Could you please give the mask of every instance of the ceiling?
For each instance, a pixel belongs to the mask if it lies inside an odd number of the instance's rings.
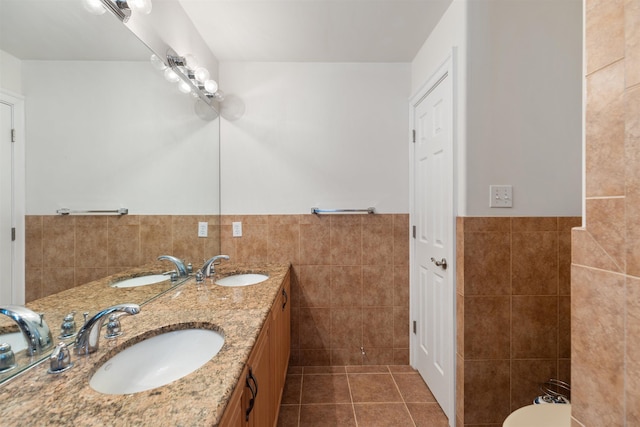
[[[337,62],[410,62],[414,57],[452,0],[178,0],[215,56],[221,61]],[[147,60],[149,55],[148,50],[117,20],[89,14],[82,8],[80,0],[0,0],[0,48],[23,60]],[[152,0],[156,2],[177,0]]]
[[[87,13],[79,0],[0,0],[0,48],[18,58],[24,60],[148,60],[150,51],[118,20],[108,15],[97,16]]]
[[[452,0],[178,0],[215,56],[221,61],[334,62],[410,62],[414,57]]]

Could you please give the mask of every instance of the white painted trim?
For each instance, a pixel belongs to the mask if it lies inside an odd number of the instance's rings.
[[[458,167],[459,156],[457,140],[457,118],[456,114],[457,102],[457,80],[456,59],[457,49],[453,46],[451,51],[438,67],[425,82],[409,100],[409,193],[410,201],[409,206],[410,228],[416,223],[414,216],[415,201],[414,196],[414,150],[412,137],[413,129],[415,129],[415,108],[431,91],[440,80],[448,74],[451,81],[451,134],[452,150],[451,157],[453,174],[450,189],[452,193],[452,209],[453,215],[450,226],[451,248],[446,257],[449,265],[449,279],[452,291],[450,298],[450,309],[453,317],[452,322],[451,349],[452,382],[449,386],[453,408],[448,408],[444,411],[452,415],[449,421],[450,426],[455,427],[456,423],[456,341],[456,250],[456,227],[458,187],[458,181],[456,177],[459,172]],[[415,363],[417,348],[417,339],[412,329],[412,321],[417,318],[417,299],[416,278],[414,274],[415,260],[414,239],[410,233],[410,346],[410,362],[413,367]]]
[[[13,105],[14,122],[13,126],[16,131],[16,141],[13,146],[14,154],[14,206],[13,225],[16,229],[16,240],[14,241],[13,256],[13,293],[14,299],[13,303],[21,305],[25,304],[25,173],[26,167],[25,158],[25,130],[25,118],[24,97],[18,94],[0,88],[0,100],[9,104]]]

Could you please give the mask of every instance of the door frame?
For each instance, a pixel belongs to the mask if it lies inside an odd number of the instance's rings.
[[[416,225],[415,210],[416,204],[414,178],[414,164],[415,158],[414,154],[413,131],[415,127],[415,108],[446,75],[451,79],[451,112],[452,116],[451,125],[452,190],[452,199],[451,237],[451,247],[446,257],[449,266],[448,271],[452,294],[448,296],[451,304],[448,311],[452,314],[450,344],[452,375],[451,381],[449,385],[451,408],[442,408],[449,416],[449,426],[456,427],[456,402],[457,362],[456,351],[457,334],[456,311],[456,230],[457,204],[457,160],[458,156],[457,137],[456,96],[457,92],[456,69],[456,48],[454,47],[430,76],[426,80],[409,100],[409,177],[410,201],[409,205],[410,219],[410,226]],[[410,292],[410,364],[414,366],[418,349],[417,336],[413,332],[412,324],[413,320],[418,318],[419,305],[417,299],[417,279],[414,272],[416,265],[414,244],[415,240],[411,232],[409,237],[410,259],[409,270]]]
[[[13,266],[12,270],[13,296],[13,304],[23,305],[25,301],[25,235],[26,179],[25,130],[25,101],[23,96],[4,89],[0,88],[0,102],[13,106],[13,127],[15,131],[15,140],[13,146],[13,226],[16,230],[16,237],[13,243]]]

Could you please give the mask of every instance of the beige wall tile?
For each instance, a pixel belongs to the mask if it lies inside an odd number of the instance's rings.
[[[294,223],[286,223],[282,216],[275,216],[280,220],[274,225],[269,223],[268,240],[268,260],[275,263],[286,262],[298,264],[300,255],[300,227],[297,215],[291,215],[297,221]]]
[[[331,265],[362,265],[362,236],[361,217],[357,215],[336,215],[331,217],[330,234],[330,243]]]
[[[43,218],[40,216],[26,216],[25,221],[25,264],[27,268],[32,267],[42,268],[44,260],[43,233]]]
[[[334,349],[347,349],[349,350],[362,348],[363,312],[362,308],[339,308],[331,308],[331,347]]]
[[[510,412],[510,403],[507,397],[510,393],[510,360],[484,360],[482,361],[464,361],[464,418],[466,425],[474,424],[502,423]]]
[[[395,289],[394,282],[395,278],[394,273],[394,266],[376,265],[377,266],[365,265],[362,268],[362,306],[394,306],[394,293]]]
[[[625,388],[626,410],[626,421],[628,426],[635,426],[640,425],[640,278],[631,277],[627,277],[626,290],[626,323],[627,327],[626,336],[626,369]]]
[[[518,359],[537,358],[554,359],[558,358],[558,300],[556,296],[513,296],[512,301],[511,328],[511,357]]]
[[[558,217],[513,217],[511,220],[511,230],[513,233],[518,232],[547,231],[558,231]]]
[[[572,404],[572,413],[575,418],[585,422],[589,425],[624,426],[624,353],[624,308],[624,276],[618,274],[573,265],[572,271]]]
[[[331,307],[362,307],[362,266],[343,266],[339,265],[331,267],[331,281],[330,289],[331,295]]]
[[[556,231],[540,231],[538,232],[514,232],[511,237],[512,245],[512,295],[558,295],[558,236]]]
[[[512,360],[510,377],[511,379],[511,406],[510,411],[512,412],[521,407],[532,404],[534,398],[542,394],[540,390],[540,385],[546,381],[553,378],[557,378],[557,359],[526,359],[524,360]]]
[[[300,296],[300,307],[331,307],[331,267],[327,265],[303,265],[296,268],[299,272]]]
[[[623,0],[586,0],[586,41],[585,39],[587,75],[621,58],[625,55],[624,22],[624,5]]]
[[[625,147],[626,153],[626,202],[625,206],[626,234],[627,242],[632,243],[626,245],[626,252],[627,274],[640,277],[640,244],[636,244],[640,241],[640,121],[640,85],[626,91],[625,99],[626,133]],[[640,16],[640,6],[633,10]]]
[[[393,307],[366,307],[362,309],[363,317],[363,344],[368,354],[372,347],[393,349],[394,345],[394,311]],[[393,355],[391,351],[391,360]]]
[[[604,250],[587,230],[582,228],[576,228],[572,234],[572,263],[577,265],[590,266],[607,270],[615,270],[620,268],[616,266],[614,261]]]
[[[307,265],[328,265],[330,262],[330,224],[328,219],[323,221],[315,221],[312,223],[301,223],[300,228],[300,263]],[[318,218],[314,215],[309,215],[313,218]],[[307,216],[303,216],[305,219]]]
[[[409,265],[396,265],[394,268],[394,281],[393,306],[409,307],[410,282],[409,275]]]
[[[587,221],[587,229],[597,243],[607,254],[614,262],[617,267],[615,270],[624,271],[626,262],[625,243],[625,198],[606,198],[604,199],[587,199],[586,203]]]
[[[393,214],[393,265],[408,265],[409,261],[410,231],[409,218],[409,214]]]
[[[484,359],[508,359],[510,355],[510,315],[511,305],[509,296],[465,296],[464,305],[464,353],[465,360]]]
[[[625,79],[626,87],[631,87],[640,83],[640,0],[625,0],[625,39],[626,43],[625,50],[625,58],[626,70]]]
[[[465,234],[473,232],[510,232],[511,222],[511,218],[507,217],[463,217],[463,228]]]
[[[49,223],[45,220],[43,231],[43,261],[44,265],[50,268],[55,267],[74,267],[75,263],[75,222],[70,222],[66,223],[58,222]]]
[[[587,77],[586,126],[586,197],[619,196],[624,195],[624,101],[623,97],[624,87],[623,81],[624,71],[624,62],[619,61]]]
[[[509,295],[511,291],[511,245],[510,232],[466,232],[464,239],[464,295]],[[466,223],[465,229],[469,228]]]
[[[299,312],[299,344],[301,349],[329,349],[331,336],[331,310],[328,308],[301,308]]]

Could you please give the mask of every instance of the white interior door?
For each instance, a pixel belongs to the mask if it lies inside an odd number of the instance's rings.
[[[455,343],[454,299],[455,295],[454,270],[454,227],[453,186],[452,89],[452,79],[450,69],[446,67],[434,79],[413,105],[413,123],[415,131],[413,162],[413,204],[412,219],[414,228],[412,271],[412,315],[415,322],[413,342],[413,364],[423,377],[450,421],[450,425],[455,425]]]
[[[0,304],[25,304],[25,238],[24,233],[25,211],[25,145],[24,98],[0,88]],[[15,129],[15,138],[12,138],[12,129]],[[11,232],[15,228],[15,235]]]
[[[13,163],[12,145],[13,113],[13,106],[0,101],[0,304],[10,304],[14,303],[13,289],[13,241],[12,237],[13,219]]]

